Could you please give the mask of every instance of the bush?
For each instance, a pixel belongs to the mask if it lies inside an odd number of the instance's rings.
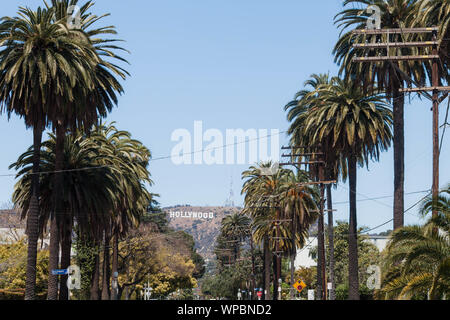
[[[0,300],[5,301],[14,301],[23,300],[25,299],[25,295],[24,290],[10,290],[12,291],[6,290],[0,290]],[[47,294],[45,293],[41,293],[36,295],[36,299],[39,300],[45,300]]]
[[[336,300],[347,300],[348,298],[348,285],[346,284],[341,284],[336,287]],[[363,300],[373,300],[374,296],[374,292],[368,288],[364,285],[360,285],[359,291],[360,293],[360,299]]]

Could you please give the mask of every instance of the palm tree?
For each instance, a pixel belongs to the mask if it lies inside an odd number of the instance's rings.
[[[380,7],[382,28],[403,28],[412,26],[413,17],[417,14],[416,1],[406,0],[345,0],[343,4],[345,9],[335,17],[335,22],[342,30],[340,38],[334,48],[335,60],[341,67],[340,74],[345,72],[346,78],[351,79],[356,83],[362,83],[363,88],[370,90],[376,86],[380,91],[385,91],[393,103],[394,125],[394,220],[394,229],[401,228],[404,224],[404,94],[400,91],[404,86],[406,82],[411,83],[410,78],[419,84],[424,84],[427,75],[423,63],[412,61],[364,63],[353,63],[352,58],[362,56],[366,53],[351,46],[355,43],[374,42],[383,40],[376,36],[354,36],[351,31],[358,29],[366,29],[367,20],[370,16],[365,10],[370,4]],[[389,48],[389,55],[423,54],[423,52],[400,48]],[[402,42],[410,36],[398,35],[390,35],[390,42]],[[369,51],[369,56],[375,56],[386,53],[385,48]],[[355,8],[355,6],[363,7],[361,9]]]
[[[113,240],[113,255],[112,274],[118,273],[118,246],[119,238],[125,237],[131,227],[138,227],[140,219],[146,212],[148,203],[151,202],[152,196],[146,189],[145,184],[152,185],[148,168],[149,161],[151,157],[150,151],[137,140],[133,140],[128,132],[117,130],[113,123],[107,126],[103,125],[96,127],[93,133],[93,139],[102,143],[102,150],[103,156],[99,163],[101,165],[113,165],[116,169],[120,178],[118,186],[122,191],[118,197],[117,202],[112,210],[111,217],[107,224],[105,232],[104,269],[107,276],[109,273],[109,248],[108,244],[111,236]],[[102,293],[103,299],[109,299],[109,277],[104,277]],[[117,299],[117,290],[113,290],[111,297],[113,300]],[[110,159],[115,159],[112,164]]]
[[[88,214],[98,219],[102,217],[102,212],[114,201],[111,196],[121,193],[116,187],[119,181],[114,171],[108,168],[98,168],[98,145],[91,140],[87,140],[82,134],[66,136],[64,146],[64,178],[66,182],[63,186],[63,197],[64,211],[60,214],[77,223],[80,233],[91,239],[93,235],[92,226],[93,220],[89,218]],[[42,175],[40,181],[40,203],[41,213],[39,217],[39,235],[45,236],[47,223],[51,218],[53,207],[54,173],[56,164],[56,137],[51,134],[48,141],[43,142],[42,154],[40,162],[40,171],[48,173]],[[29,210],[32,179],[32,169],[34,148],[30,148],[10,167],[18,170],[17,177],[21,179],[17,182],[13,196],[14,203],[23,210],[23,215]],[[63,247],[63,257],[70,256],[70,245],[69,248]]]
[[[89,65],[82,69],[82,81],[73,83],[76,100],[57,105],[52,114],[53,127],[56,132],[57,142],[57,160],[61,158],[64,136],[69,129],[74,130],[81,128],[90,129],[93,124],[97,123],[98,119],[106,116],[117,102],[116,92],[123,93],[123,88],[115,78],[114,74],[124,79],[126,72],[119,67],[104,60],[101,56],[107,56],[124,61],[124,59],[114,53],[114,49],[124,50],[112,44],[117,39],[98,39],[97,35],[108,34],[116,34],[114,27],[90,29],[91,25],[107,15],[99,17],[92,15],[89,11],[93,5],[93,1],[89,1],[80,8],[80,30],[74,30],[74,26],[67,25],[69,12],[68,11],[69,6],[78,4],[78,0],[52,0],[52,7],[45,3],[48,9],[53,11],[56,22],[65,25],[67,29],[72,30],[71,40],[83,39],[92,50],[84,59]],[[57,264],[58,232],[58,222],[52,220],[49,269],[55,268]],[[55,299],[57,294],[57,277],[49,275],[49,299]],[[59,192],[55,192],[55,212],[59,212],[62,208],[60,199],[64,196]],[[57,174],[55,184],[60,187],[63,183],[63,178],[62,174]],[[60,171],[62,164],[61,159],[57,163],[56,170]],[[62,190],[57,187],[56,190]]]
[[[149,151],[135,140],[130,139],[129,133],[117,130],[113,125],[96,127],[89,137],[81,131],[65,136],[63,171],[65,184],[63,192],[64,216],[77,223],[77,228],[81,236],[100,242],[105,229],[113,224],[116,233],[124,236],[131,226],[137,226],[139,219],[143,214],[151,196],[146,190],[143,181],[151,183],[146,166],[150,155]],[[40,217],[41,235],[45,234],[45,227],[51,218],[53,201],[52,194],[54,187],[54,173],[56,164],[56,136],[50,133],[49,140],[44,142],[42,152],[40,167],[41,172],[50,172],[40,178],[40,188],[41,192],[40,205],[42,212]],[[11,167],[16,169],[20,178],[16,186],[13,196],[14,202],[26,212],[29,206],[29,194],[31,190],[31,175],[33,148],[29,148]]]
[[[239,258],[239,254],[241,243],[248,236],[250,232],[250,227],[251,219],[243,214],[237,213],[233,214],[225,217],[222,221],[221,234],[229,241],[231,241],[231,245],[234,249],[234,261],[236,262]]]
[[[317,203],[319,202],[318,195],[316,188],[303,184],[309,181],[309,175],[303,171],[299,171],[296,175],[292,171],[288,178],[286,191],[282,196],[284,210],[289,221],[291,219],[289,238],[292,240],[287,250],[290,252],[291,282],[291,288],[290,295],[292,300],[294,296],[293,285],[295,282],[294,278],[295,270],[295,259],[298,249],[302,248],[306,245],[306,240],[309,235],[309,230],[318,217]]]
[[[398,230],[393,234],[387,249],[385,264],[385,272],[383,286],[379,294],[385,299],[426,299],[433,300],[448,299],[450,292],[450,242],[448,237],[450,229],[450,185],[445,192],[447,196],[443,192],[437,200],[430,197],[423,204],[421,209],[422,215],[428,215],[436,209],[438,215],[432,218],[423,226],[409,226]]]
[[[291,123],[287,133],[291,136],[290,143],[293,146],[302,146],[306,145],[311,146],[316,145],[319,150],[323,146],[327,149],[325,145],[326,141],[305,141],[302,131],[309,111],[313,108],[321,107],[322,102],[315,92],[320,86],[329,85],[332,80],[328,74],[312,74],[308,80],[303,84],[307,89],[300,91],[295,95],[294,100],[288,103],[285,107],[285,111],[287,111],[287,120]],[[326,185],[327,197],[328,223],[329,257],[329,264],[330,274],[329,279],[332,284],[332,288],[330,291],[330,300],[335,300],[335,290],[334,267],[335,263],[334,252],[334,228],[332,198],[332,184]],[[337,180],[340,175],[342,175],[342,180],[346,180],[346,166],[342,164],[342,159],[336,157],[336,155],[327,152],[324,156],[325,166],[325,175],[328,180]],[[318,283],[322,283],[321,277],[321,273],[318,273]],[[323,219],[320,219],[319,223],[323,223]],[[320,259],[318,264],[322,263],[322,259]],[[319,238],[323,243],[325,241]]]
[[[271,252],[274,252],[273,259],[273,282],[274,294],[273,298],[277,299],[278,280],[281,273],[282,252],[288,253],[292,256],[294,250],[292,240],[294,237],[296,246],[301,246],[305,236],[303,226],[295,216],[301,214],[299,203],[292,202],[292,197],[298,190],[294,189],[295,179],[292,175],[292,171],[284,169],[280,169],[272,175],[266,175],[264,169],[272,167],[272,162],[267,162],[249,168],[249,170],[243,172],[242,177],[246,180],[243,186],[242,193],[245,193],[245,207],[243,212],[253,218],[253,238],[256,243],[263,243],[264,247],[264,261],[265,271],[264,280],[266,292],[269,294],[270,284],[270,260]],[[295,222],[295,228],[292,228],[292,224],[281,222],[289,219]]]
[[[20,7],[17,17],[5,17],[0,20],[0,42],[2,46],[0,53],[0,101],[1,111],[7,113],[8,117],[14,113],[24,118],[26,126],[33,128],[34,161],[33,181],[33,191],[30,196],[31,203],[27,215],[27,232],[29,240],[28,245],[26,292],[25,300],[35,299],[35,263],[38,234],[39,196],[39,163],[42,132],[51,121],[52,108],[59,103],[74,101],[73,83],[78,77],[82,78],[79,69],[86,65],[85,58],[90,55],[90,46],[86,46],[84,41],[72,40],[71,31],[59,24],[52,22],[53,11],[39,8],[35,11],[28,8]]]
[[[390,145],[391,139],[392,112],[388,108],[382,95],[366,95],[360,88],[354,87],[352,82],[333,77],[332,84],[318,88],[315,93],[323,103],[320,107],[312,109],[308,114],[303,131],[305,141],[325,141],[326,153],[334,154],[346,163],[350,188],[349,195],[350,205],[349,228],[349,299],[359,299],[358,261],[357,240],[356,188],[357,165],[367,165],[369,159],[378,160],[381,151],[387,150]]]
[[[448,1],[444,0],[418,0],[416,6],[414,24],[418,26],[427,27],[439,26],[439,33],[438,37],[441,41],[439,48],[439,53],[441,61],[443,65],[441,69],[441,78],[448,80],[448,66],[450,61],[448,54],[450,46],[450,5]]]
[[[270,271],[272,263],[272,248],[269,234],[264,234],[259,242],[255,237],[255,227],[258,223],[256,219],[263,221],[269,221],[272,210],[273,204],[271,196],[273,191],[265,190],[263,189],[269,185],[267,185],[268,177],[263,174],[264,170],[272,167],[271,161],[266,163],[261,163],[257,166],[252,166],[247,170],[242,173],[242,179],[245,179],[241,193],[245,195],[245,206],[243,213],[251,217],[253,221],[252,227],[253,231],[253,239],[256,243],[260,243],[263,245],[264,255],[264,275],[263,279],[264,287],[264,300],[271,300],[270,285]]]

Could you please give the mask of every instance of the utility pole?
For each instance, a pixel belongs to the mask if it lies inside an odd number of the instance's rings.
[[[256,297],[256,294],[254,294],[254,291],[256,287],[256,278],[255,263],[254,248],[253,241],[251,233],[250,234],[250,243],[251,253],[252,271],[252,277],[251,275],[252,281],[252,285],[251,292],[253,293],[252,296],[252,297]]]
[[[432,134],[433,139],[432,194],[433,199],[437,199],[439,192],[439,159],[440,155],[439,134],[439,104],[447,97],[450,87],[446,86],[439,86],[439,72],[438,63],[440,60],[438,53],[438,47],[440,43],[437,38],[438,27],[431,27],[429,28],[384,29],[368,29],[356,30],[352,33],[359,35],[386,35],[386,42],[382,43],[358,43],[353,45],[354,49],[369,50],[384,49],[388,52],[386,56],[369,56],[353,58],[353,62],[376,62],[387,61],[391,62],[398,61],[432,61],[431,87],[404,88],[399,91],[403,92],[414,92],[425,93],[431,90],[432,94],[433,131]],[[402,42],[390,42],[390,34],[427,34],[432,33],[432,41]],[[416,48],[420,47],[427,48],[431,48],[431,54],[417,55],[412,55],[390,56],[388,50],[393,47],[398,48]],[[404,76],[410,79],[405,79],[410,84],[415,82],[412,79],[400,71]],[[439,92],[445,92],[447,93],[439,98]],[[434,209],[433,216],[438,215]]]
[[[439,161],[440,155],[439,132],[439,99],[438,92],[439,81],[438,58],[434,58],[432,64],[432,86],[434,87],[433,92],[433,178],[432,193],[433,201],[437,200],[439,193]],[[438,56],[438,47],[436,43],[433,46],[432,52],[434,56]],[[433,33],[433,41],[437,43],[437,29]],[[433,217],[436,217],[438,213],[433,205],[433,211],[432,213]]]
[[[321,146],[317,148],[305,147],[283,147],[282,150],[292,150],[292,154],[283,154],[282,157],[287,157],[291,158],[291,161],[287,163],[281,163],[280,166],[293,166],[300,170],[302,165],[304,165],[306,170],[313,171],[313,176],[316,181],[309,182],[301,185],[320,185],[320,202],[319,207],[318,230],[317,238],[318,240],[318,263],[317,278],[318,286],[317,295],[319,300],[327,300],[327,291],[326,262],[325,249],[324,226],[324,201],[325,185],[336,183],[336,181],[325,181],[324,169],[325,163]],[[302,158],[311,159],[306,161],[295,161],[295,159],[304,159]],[[304,150],[299,153],[295,150]],[[312,151],[311,149],[317,149]]]

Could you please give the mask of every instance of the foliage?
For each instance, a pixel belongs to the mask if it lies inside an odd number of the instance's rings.
[[[99,247],[95,245],[92,239],[87,238],[82,235],[78,233],[74,240],[73,247],[75,254],[75,259],[76,265],[80,266],[81,278],[81,290],[74,290],[74,294],[77,300],[89,300],[90,296],[90,292],[92,277],[94,271],[95,265],[95,258],[99,253]]]
[[[295,271],[294,276],[295,281],[302,281],[308,286],[299,294],[295,293],[300,296],[301,299],[307,299],[307,291],[310,290],[316,290],[317,282],[317,267],[312,267],[308,268],[304,267],[301,267]],[[288,283],[290,282],[290,275],[285,277],[285,282]]]
[[[343,221],[337,221],[334,231],[335,239],[334,238],[335,270],[335,276],[336,288],[341,285],[345,285],[348,290],[348,223]],[[367,236],[360,234],[365,228],[360,228],[358,232],[358,256],[360,291],[364,291],[362,287],[365,285],[370,275],[367,272],[368,267],[372,265],[379,265],[381,261],[381,255],[376,246],[369,242]],[[316,260],[317,252],[317,246],[310,251],[311,256]],[[329,261],[329,252],[327,249],[327,261]]]
[[[179,289],[188,289],[196,287],[197,283],[194,276],[196,266],[191,259],[192,250],[191,243],[186,243],[186,235],[180,232],[167,233],[167,234],[155,232],[150,224],[142,224],[138,229],[132,230],[128,236],[119,244],[119,295],[121,295],[126,287],[129,295],[142,290],[148,283],[153,290],[153,297],[162,298]]]
[[[430,214],[434,209],[438,213],[429,219],[424,226],[408,226],[395,231],[387,248],[383,261],[383,285],[378,296],[383,299],[428,299],[433,300],[448,299],[450,295],[450,204],[450,187],[437,199],[430,198],[424,201],[422,208],[424,214]]]
[[[22,300],[24,297],[26,273],[27,243],[25,239],[18,240],[20,241],[0,245],[0,299],[18,299]],[[48,264],[48,250],[39,250],[37,257],[37,277],[36,290],[38,296],[42,298],[45,297],[47,288]]]

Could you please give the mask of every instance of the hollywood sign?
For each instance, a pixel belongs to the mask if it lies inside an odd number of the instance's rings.
[[[171,220],[172,219],[178,218],[187,219],[214,219],[215,216],[213,212],[205,213],[207,212],[183,212],[178,211],[174,212],[169,212]]]

